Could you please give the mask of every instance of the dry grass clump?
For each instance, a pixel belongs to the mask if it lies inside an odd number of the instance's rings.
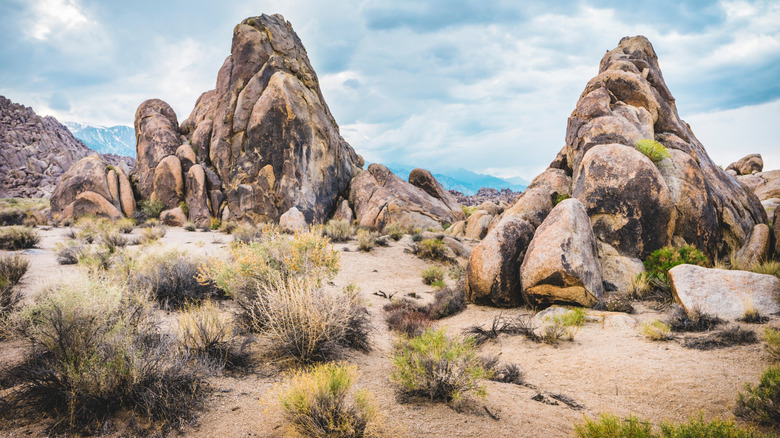
[[[447,254],[447,247],[441,239],[423,239],[417,243],[414,249],[414,254],[423,259],[428,259],[430,260],[448,262],[450,260]]]
[[[161,333],[144,297],[129,294],[115,282],[87,277],[55,287],[39,304],[23,309],[16,319],[19,330],[25,334],[33,348],[24,364],[7,371],[4,380],[14,386],[3,396],[6,407],[0,414],[9,424],[37,421],[44,415],[54,420],[48,434],[89,434],[98,432],[108,419],[118,412],[130,410],[134,416],[146,419],[149,429],[164,432],[192,420],[196,410],[202,406],[202,398],[208,388],[206,378],[211,371],[192,360],[177,347],[176,338]]]
[[[141,233],[141,239],[143,243],[152,243],[157,241],[163,238],[167,232],[167,227],[164,225],[156,225],[150,227],[142,228]]]
[[[383,229],[384,234],[388,235],[391,239],[398,242],[405,233],[405,230],[401,226],[401,225],[395,222],[393,222],[384,227],[384,231]]]
[[[175,250],[161,251],[146,254],[136,261],[131,270],[129,281],[130,288],[135,291],[148,291],[152,299],[158,302],[164,309],[179,309],[186,305],[221,296],[222,292],[218,286],[208,281],[202,282],[198,280],[199,268],[203,263],[203,259]]]
[[[426,307],[426,312],[433,320],[441,319],[458,313],[466,308],[466,304],[465,283],[459,282],[454,286],[441,289],[435,293],[433,302]]]
[[[703,337],[689,337],[684,340],[683,347],[701,350],[708,350],[722,348],[737,345],[743,345],[752,344],[758,342],[757,338],[754,331],[742,329],[738,326],[732,326],[718,330]]]
[[[323,232],[331,241],[338,242],[343,242],[348,240],[354,235],[354,231],[348,220],[329,220],[323,228]]]
[[[21,280],[29,268],[29,259],[17,255],[0,257],[0,339],[6,338],[10,329],[7,324],[7,320],[11,312],[21,299],[19,293],[13,289]]]
[[[177,317],[178,327],[178,335],[182,346],[188,354],[220,369],[225,367],[232,369],[246,366],[251,362],[250,355],[245,351],[249,341],[240,342],[232,313],[220,311],[217,305],[211,300],[205,300],[199,305],[191,304],[184,307]]]
[[[431,326],[433,321],[447,317],[458,313],[466,308],[465,287],[463,283],[459,283],[455,286],[446,288],[437,291],[432,302],[424,306],[419,305],[408,299],[393,300],[384,306],[385,318],[389,329],[411,336],[418,335]]]
[[[476,354],[476,348],[473,338],[449,338],[443,328],[438,330],[428,330],[417,336],[410,338],[402,335],[396,343],[393,363],[395,369],[391,377],[401,394],[405,396],[417,396],[439,401],[458,402],[468,395],[474,394],[483,398],[486,394],[486,388],[483,381],[492,377],[492,371],[484,369],[483,362]]]
[[[728,421],[717,419],[707,422],[701,417],[691,417],[687,423],[673,423],[662,421],[655,429],[652,423],[631,415],[627,418],[621,419],[611,414],[601,414],[596,418],[585,418],[583,423],[575,424],[574,435],[579,438],[692,438],[700,437],[739,438],[757,438],[770,437],[749,428],[743,428],[732,421]]]
[[[32,248],[40,242],[40,235],[34,228],[21,226],[11,226],[0,230],[0,249],[13,251],[18,250]]]
[[[342,363],[324,363],[293,373],[283,384],[279,399],[290,427],[291,436],[312,437],[374,437],[383,436],[382,421],[377,409],[372,402],[370,393],[363,390],[352,391],[358,372],[356,366]]]
[[[189,232],[193,232],[196,231],[197,227],[195,223],[190,221],[189,221],[184,224],[183,229]]]
[[[100,243],[106,247],[110,252],[114,253],[117,249],[122,248],[128,245],[136,242],[115,230],[105,230],[100,235]]]
[[[431,266],[431,267],[424,269],[421,274],[423,283],[427,285],[431,285],[436,282],[443,282],[444,278],[444,273],[442,269],[435,266]]]
[[[780,366],[774,366],[766,369],[759,380],[759,384],[754,387],[749,384],[745,384],[745,392],[740,392],[737,397],[736,405],[734,409],[734,414],[738,417],[775,427],[780,426]]]
[[[525,384],[525,372],[516,364],[499,362],[498,356],[486,357],[481,358],[483,368],[489,371],[492,375],[488,380],[504,383],[510,383],[518,385],[522,385]]]
[[[23,225],[26,221],[29,223],[34,222],[38,225],[44,225],[41,220],[42,215],[41,212],[50,206],[48,199],[42,198],[0,198],[0,225],[4,226],[13,225]]]
[[[764,316],[759,313],[753,304],[751,299],[745,306],[745,311],[743,315],[739,320],[746,323],[757,324],[763,324],[769,321],[769,318]]]
[[[115,228],[122,234],[128,234],[132,232],[135,226],[136,221],[130,218],[121,218],[114,223]]]
[[[376,242],[378,237],[377,233],[373,231],[365,229],[361,229],[357,231],[358,250],[368,252],[372,250],[376,246]]]
[[[768,275],[773,275],[780,278],[780,261],[769,260],[751,267],[752,272]]]
[[[670,340],[674,337],[671,332],[671,327],[667,324],[657,319],[650,322],[643,323],[641,326],[641,331],[643,335],[652,341],[666,341]]]
[[[75,241],[70,241],[70,242],[60,246],[57,252],[57,262],[62,265],[66,265],[77,264],[80,258],[83,254],[85,249],[83,245]]]
[[[765,342],[765,346],[767,350],[774,360],[780,361],[780,330],[773,327],[766,327],[763,333],[763,339]]]
[[[693,309],[689,314],[680,305],[676,304],[672,307],[670,316],[667,322],[673,332],[701,332],[710,330],[723,323],[724,321],[718,317],[712,316],[703,312],[699,309]]]
[[[226,221],[222,223],[221,223],[218,229],[219,231],[224,233],[227,234],[231,234],[237,229],[238,225],[235,221]]]
[[[356,292],[330,290],[319,287],[316,282],[306,277],[285,279],[278,275],[277,278],[256,291],[252,324],[253,331],[260,334],[277,353],[284,357],[291,358],[305,363],[330,359],[336,356],[341,346],[361,348],[367,347],[371,321],[367,318],[355,318],[356,314],[362,313],[362,303]],[[359,339],[354,339],[361,334],[366,337]]]

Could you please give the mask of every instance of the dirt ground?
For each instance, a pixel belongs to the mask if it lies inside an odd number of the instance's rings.
[[[358,252],[355,242],[334,245],[341,254],[341,270],[333,282],[337,288],[355,282],[368,304],[375,328],[372,338],[374,349],[369,354],[350,352],[343,359],[358,365],[361,373],[357,386],[370,390],[388,425],[394,426],[403,437],[502,437],[571,436],[574,424],[589,416],[610,412],[619,416],[637,415],[656,423],[662,420],[683,421],[700,412],[707,421],[716,417],[731,419],[736,396],[746,382],[756,382],[771,360],[760,344],[704,351],[685,349],[680,342],[652,342],[643,337],[631,319],[615,325],[609,313],[588,310],[588,323],[577,333],[573,342],[563,342],[557,346],[534,343],[520,336],[504,335],[479,347],[481,355],[498,355],[502,362],[516,363],[524,370],[526,382],[538,388],[488,381],[486,399],[477,399],[471,408],[459,413],[446,404],[422,401],[398,402],[391,379],[393,337],[384,324],[382,306],[389,300],[374,293],[396,294],[397,298],[413,292],[424,300],[431,300],[434,290],[421,282],[420,272],[432,264],[405,252],[403,246],[391,241],[389,247],[378,247],[369,253]],[[272,388],[281,378],[277,367],[260,365],[255,373],[247,375],[227,375],[212,379],[214,390],[196,424],[170,434],[197,437],[274,437],[284,435],[285,425]],[[57,265],[55,253],[57,243],[65,240],[66,228],[43,230],[39,249],[24,251],[31,260],[31,267],[20,285],[28,301],[47,283],[67,280],[77,267]],[[162,241],[162,245],[211,256],[223,254],[232,237],[216,232],[190,232],[171,227]],[[496,315],[511,316],[530,312],[525,309],[498,309],[470,304],[464,312],[436,322],[455,335],[475,324],[488,326]],[[0,368],[20,360],[25,345],[18,341],[0,343]],[[564,394],[585,407],[577,411],[563,403],[549,405],[531,399],[539,392]],[[639,323],[667,316],[640,303],[630,318]],[[45,429],[41,423],[0,432],[3,436],[39,436]],[[744,328],[760,331],[762,326],[742,324]],[[769,324],[780,327],[779,317],[773,316]]]

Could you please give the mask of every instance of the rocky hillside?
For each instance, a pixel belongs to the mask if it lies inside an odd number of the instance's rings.
[[[536,303],[569,302],[590,305],[600,300],[605,290],[627,290],[631,280],[644,270],[642,261],[655,250],[668,245],[691,244],[703,251],[711,260],[741,250],[758,237],[767,235],[767,216],[759,200],[753,192],[714,164],[687,124],[678,115],[674,99],[663,78],[654,49],[644,36],[622,38],[617,48],[606,53],[600,63],[598,75],[589,81],[568,121],[565,146],[547,170],[535,178],[521,197],[490,225],[490,231],[472,253],[467,274],[467,289],[470,300],[502,306],[511,306],[526,302]]]
[[[77,161],[95,153],[72,135],[68,129],[51,116],[39,117],[31,108],[15,103],[0,95],[0,197],[47,197],[52,193],[61,176]],[[124,161],[129,166],[133,165],[133,160],[105,154],[103,158],[115,166]]]

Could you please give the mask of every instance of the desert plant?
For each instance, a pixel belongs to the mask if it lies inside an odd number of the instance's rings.
[[[0,280],[4,280],[10,286],[14,286],[18,284],[27,271],[30,263],[28,258],[18,255],[9,255],[7,256],[0,256]]]
[[[13,251],[18,250],[32,248],[40,242],[40,236],[37,230],[33,228],[20,226],[13,226],[1,229],[0,231],[0,249]]]
[[[417,305],[409,299],[404,298],[402,299],[394,299],[389,303],[384,306],[385,318],[389,329],[401,333],[411,336],[420,335],[423,331],[431,326],[432,321],[426,309]]]
[[[101,233],[100,238],[101,243],[111,252],[115,252],[118,248],[122,248],[129,244],[130,240],[122,234],[117,231],[113,230],[106,230]]]
[[[438,281],[443,281],[444,277],[444,272],[439,268],[435,266],[431,266],[431,267],[424,269],[421,274],[423,283],[427,285],[430,285]]]
[[[500,334],[505,333],[515,334],[515,328],[511,321],[503,317],[504,316],[500,314],[493,318],[490,328],[486,329],[479,325],[474,325],[463,331],[474,338],[476,345],[480,345],[489,340],[497,339]]]
[[[378,235],[376,232],[365,229],[361,229],[357,231],[358,250],[368,252],[372,250],[376,246],[376,242]]]
[[[745,304],[745,310],[742,317],[739,320],[746,323],[757,324],[763,324],[769,321],[769,318],[764,316],[760,314],[753,304],[752,300],[748,300]]]
[[[139,211],[147,218],[155,219],[159,219],[161,213],[165,208],[164,203],[158,200],[154,200],[148,199],[149,200],[144,200],[139,203]]]
[[[462,207],[461,205],[462,210],[465,214],[467,218],[473,214],[478,208],[478,206],[467,206],[463,205]]]
[[[327,223],[323,228],[323,233],[331,240],[335,242],[341,242],[349,240],[354,233],[351,224],[346,220],[336,220],[334,219],[327,222]]]
[[[544,342],[554,345],[565,335],[571,342],[585,323],[585,314],[583,309],[579,308],[574,308],[560,315],[556,315],[548,318],[549,324],[545,326],[543,333]]]
[[[234,230],[235,231],[238,226],[238,224],[234,221],[227,221],[223,223],[222,222],[219,228],[219,231],[224,233],[227,234],[232,234]]]
[[[415,247],[415,255],[423,259],[427,259],[437,261],[449,261],[449,257],[447,255],[447,247],[442,240],[436,239],[422,239]]]
[[[279,398],[287,420],[294,434],[304,437],[367,437],[379,435],[380,425],[378,410],[374,405],[368,392],[360,390],[351,391],[358,374],[357,366],[340,363],[324,363],[293,373],[283,385]]]
[[[199,273],[199,267],[203,263],[202,259],[174,250],[147,254],[137,261],[137,265],[130,274],[129,285],[132,290],[139,291],[148,291],[152,299],[160,303],[164,308],[177,309],[189,304],[220,296],[222,292],[219,287],[208,281],[200,281],[196,278]]]
[[[188,216],[189,216],[189,210],[188,205],[185,201],[181,201],[180,203],[179,201],[179,207],[182,211],[185,217]]]
[[[666,341],[674,338],[671,332],[671,327],[663,322],[657,319],[650,322],[643,323],[641,326],[641,330],[643,335],[652,341]]]
[[[763,333],[762,337],[765,342],[765,347],[772,357],[776,361],[780,360],[780,330],[773,327],[766,327]]]
[[[192,232],[196,231],[197,228],[195,223],[190,221],[189,221],[185,223],[183,227],[186,231]]]
[[[404,234],[404,231],[400,224],[396,223],[397,222],[393,222],[389,224],[384,228],[384,233],[388,236],[395,241],[399,241]]]
[[[511,384],[521,385],[525,384],[525,372],[516,364],[499,362],[498,356],[492,356],[490,357],[484,357],[480,358],[483,368],[492,374],[489,380],[504,383],[513,383]]]
[[[631,283],[629,291],[630,295],[634,298],[638,299],[642,299],[647,296],[651,289],[651,285],[650,278],[647,274],[643,272],[633,277]]]
[[[482,381],[491,377],[492,372],[484,368],[481,360],[476,354],[475,342],[472,338],[461,339],[448,337],[444,329],[428,330],[418,336],[409,338],[402,335],[396,343],[393,361],[395,369],[391,377],[402,394],[408,396],[420,396],[435,400],[458,402],[466,395],[473,394],[483,397],[486,395],[486,389]]]
[[[149,243],[155,242],[159,240],[164,237],[167,232],[167,227],[164,225],[151,226],[153,227],[143,228],[141,231],[141,236],[142,242]]]
[[[659,142],[652,139],[643,139],[635,142],[634,148],[646,156],[656,165],[665,159],[672,158],[667,148]]]
[[[218,218],[211,218],[210,220],[210,224],[209,228],[212,230],[218,230],[221,225],[221,220]]]
[[[719,318],[703,312],[697,308],[693,309],[690,313],[685,311],[680,305],[674,303],[667,322],[673,332],[701,332],[710,330],[724,322]]]
[[[367,340],[356,341],[353,336],[358,333],[368,334],[368,331],[350,331],[350,324],[354,323],[353,316],[361,303],[356,292],[326,290],[320,287],[312,279],[304,277],[285,279],[277,274],[275,279],[258,289],[255,298],[253,330],[261,335],[280,355],[306,363],[321,360],[326,360],[336,355],[339,346],[356,346],[367,345]]]
[[[554,205],[558,205],[561,202],[565,200],[570,198],[569,194],[561,193],[557,195],[554,201]]]
[[[178,332],[182,347],[186,349],[192,355],[214,361],[220,366],[224,366],[228,361],[231,348],[236,336],[232,315],[221,311],[212,301],[207,299],[199,305],[192,304],[185,306],[178,316]]]
[[[749,384],[745,384],[745,392],[738,393],[734,414],[737,416],[764,424],[776,426],[780,425],[780,366],[774,366],[766,369],[760,378],[759,383],[755,387]]]
[[[678,248],[669,246],[656,250],[643,262],[647,273],[652,278],[657,278],[668,283],[667,275],[669,270],[678,265],[685,264],[704,266],[708,263],[706,256],[699,250],[693,246],[687,244]]]
[[[14,382],[13,390],[6,394],[7,408],[0,413],[5,420],[18,421],[24,418],[35,421],[43,414],[55,419],[53,432],[95,433],[109,417],[120,410],[129,410],[135,415],[148,419],[150,428],[164,431],[190,421],[195,410],[202,406],[202,398],[208,387],[206,379],[211,371],[192,361],[176,347],[176,338],[162,334],[145,299],[140,296],[129,296],[117,282],[86,277],[62,284],[51,290],[41,303],[22,310],[18,319],[33,347],[24,364],[11,370],[6,378]]]
[[[780,278],[780,261],[769,260],[756,265],[751,268],[752,271],[757,273],[769,275],[773,275]]]
[[[756,343],[758,341],[754,331],[742,329],[738,326],[732,326],[721,329],[702,337],[689,337],[684,340],[683,347],[702,350],[708,350],[727,347],[737,345],[744,345]]]
[[[124,234],[128,234],[132,232],[135,226],[135,220],[128,218],[121,218],[115,222],[115,226],[118,231]]]
[[[692,416],[687,423],[674,423],[663,421],[655,429],[648,421],[632,415],[624,419],[619,418],[611,414],[601,414],[595,419],[586,417],[583,423],[576,424],[574,432],[576,437],[581,438],[684,438],[688,437],[728,438],[760,438],[768,436],[749,428],[742,428],[732,421],[726,421],[718,419],[706,422],[701,415],[697,417]]]
[[[435,293],[433,301],[427,306],[426,311],[430,318],[435,320],[450,316],[460,312],[466,308],[466,301],[465,284],[460,282],[454,286],[443,288]]]

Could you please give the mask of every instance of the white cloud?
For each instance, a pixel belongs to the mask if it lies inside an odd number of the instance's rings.
[[[81,30],[90,23],[86,16],[80,10],[75,0],[38,0],[34,6],[35,19],[34,24],[30,30],[30,36],[38,40],[44,41],[49,39],[53,33],[72,32]]]

